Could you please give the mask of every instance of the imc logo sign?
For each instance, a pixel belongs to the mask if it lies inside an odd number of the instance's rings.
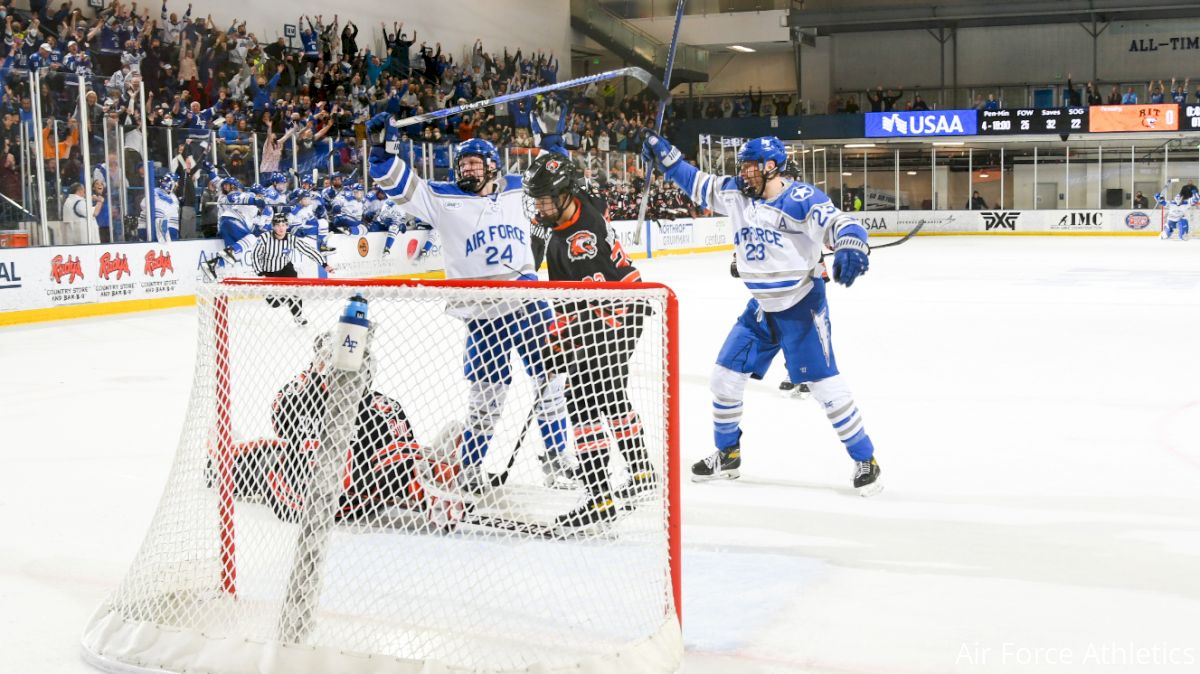
[[[923,137],[977,135],[977,110],[948,110],[940,111],[866,113],[865,137]]]

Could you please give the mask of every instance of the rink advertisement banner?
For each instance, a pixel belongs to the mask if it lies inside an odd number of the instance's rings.
[[[901,235],[910,231],[919,223],[923,223],[921,233],[938,234],[1114,234],[1158,232],[1161,212],[1157,210],[1097,210],[1076,209],[1062,210],[906,211],[869,211],[855,214],[871,235]]]
[[[1088,131],[1093,132],[1131,132],[1174,131],[1179,129],[1180,105],[1173,103],[1166,104],[1120,105],[1090,106]]]
[[[201,265],[224,248],[220,240],[206,239],[160,244],[138,243],[30,248],[0,248],[0,312],[40,309],[93,303],[191,296],[202,279]],[[337,250],[328,256],[335,270],[334,277],[358,278],[414,274],[441,269],[440,249],[435,239],[430,253],[420,260],[416,259],[430,233],[418,231],[399,235],[393,247],[393,255],[383,258],[386,233],[374,233],[364,236],[330,235],[328,243]],[[316,264],[303,258],[295,265],[302,276],[317,276]],[[250,276],[253,271],[240,259],[231,275]]]
[[[645,224],[640,225],[635,221],[612,221],[609,228],[629,254],[646,253],[647,235],[651,242],[654,251],[679,251],[693,249],[705,249],[731,245],[732,237],[728,217],[704,218],[651,221],[648,232]]]
[[[865,137],[924,137],[976,135],[977,117],[977,110],[947,110],[939,111],[865,113]]]

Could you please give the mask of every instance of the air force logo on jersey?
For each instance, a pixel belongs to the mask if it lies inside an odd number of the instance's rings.
[[[790,198],[798,202],[804,201],[814,196],[815,191],[811,186],[799,184],[797,184],[792,187]]]

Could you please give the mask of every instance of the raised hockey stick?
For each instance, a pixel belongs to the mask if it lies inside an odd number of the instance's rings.
[[[655,133],[661,134],[666,105],[670,101],[669,90],[679,32],[686,0],[678,0],[672,38],[669,48],[664,72],[663,85],[664,92],[660,96],[656,116]],[[638,217],[638,225],[640,229],[644,225],[647,231],[646,242],[646,251],[648,259],[652,257],[652,248],[650,234],[650,223],[645,221],[653,173],[652,167],[648,161],[644,174],[644,184],[639,206]]]
[[[869,246],[870,250],[874,250],[884,248],[901,245],[907,241],[919,232],[923,227],[925,223],[923,219],[918,221],[917,225],[911,230],[898,240],[883,244],[873,245]]]
[[[454,107],[404,118],[396,121],[393,127],[405,127],[484,108],[524,99],[534,96],[568,89],[617,78],[632,77],[640,81],[655,92],[662,100],[669,96],[664,86],[646,70],[638,67],[627,67],[606,72],[510,93]]]

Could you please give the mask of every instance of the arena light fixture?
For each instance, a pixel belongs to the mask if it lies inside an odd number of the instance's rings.
[[[990,174],[985,172],[981,172],[979,175],[980,178],[986,178],[990,177]]]
[[[740,45],[730,45],[728,48],[731,50],[743,53],[754,53],[756,50],[752,48]]]
[[[851,172],[843,172],[842,175],[846,177],[849,177],[855,175]]]
[[[957,141],[934,141],[931,145],[938,146],[963,146],[965,142]]]
[[[876,147],[876,144],[872,143],[853,143],[844,145],[845,148],[872,148]]]
[[[910,176],[914,176],[918,174],[918,172],[914,170],[908,170],[910,171],[906,171],[906,174]]]

